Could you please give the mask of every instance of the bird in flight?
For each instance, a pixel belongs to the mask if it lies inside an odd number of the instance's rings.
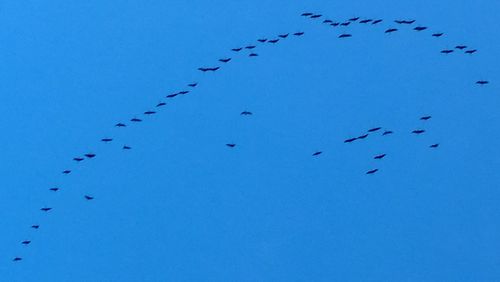
[[[310,18],[318,18],[322,16],[321,14],[316,14],[318,15],[311,15]]]
[[[196,87],[198,83],[191,83],[187,85],[190,87]]]
[[[439,145],[439,143],[435,143],[437,144],[433,144],[428,147],[432,148],[437,148]]]
[[[66,174],[72,173],[71,172],[71,170],[65,170],[61,173]]]
[[[415,22],[415,20],[395,20],[396,23],[401,24],[411,24]]]
[[[287,32],[286,34],[282,34],[278,35],[278,37],[283,38],[287,38],[289,34]]]
[[[27,245],[31,243],[31,241],[29,240],[25,240],[21,242],[22,244]]]
[[[350,143],[356,140],[358,138],[350,138],[348,139],[347,139],[343,142],[346,143]]]
[[[129,150],[132,148],[129,146],[125,145],[121,148],[125,150]]]
[[[243,113],[242,111],[240,115],[252,115],[252,112],[247,111],[243,111]]]
[[[332,23],[333,21],[329,19],[327,19],[322,22],[324,23]]]
[[[377,19],[379,20],[375,20],[371,23],[373,24],[377,24],[383,21],[382,19]]]
[[[38,225],[32,225],[31,228],[35,229],[39,229],[40,226]]]
[[[381,129],[381,127],[374,127],[376,128],[372,128],[367,131],[369,132],[375,132]]]
[[[399,30],[395,28],[392,28],[388,29],[384,32],[387,33],[391,33],[396,31]]]
[[[233,51],[238,52],[242,50],[244,48],[239,47],[241,48],[236,48],[230,49]]]
[[[268,40],[269,43],[273,43],[273,44],[278,42],[280,40],[278,39],[274,39],[272,40]]]
[[[259,39],[256,41],[263,43],[267,41],[267,39],[265,38],[261,38],[263,39]]]
[[[247,49],[253,49],[257,47],[254,45],[250,45],[245,47]]]
[[[229,143],[225,145],[232,148],[233,148],[237,145],[233,143]]]
[[[301,36],[305,33],[303,32],[297,32],[292,35],[296,36]]]
[[[323,151],[318,151],[314,153],[313,152],[312,156],[317,156],[321,154],[322,152]]]
[[[76,157],[74,158],[73,159],[73,160],[79,162],[84,160],[84,158]]]
[[[126,127],[126,124],[122,123],[118,123],[114,126],[117,127]]]
[[[346,26],[350,25],[351,22],[346,22],[339,24],[342,26]]]
[[[422,31],[427,29],[427,27],[422,26],[418,26],[413,29],[417,31]]]
[[[411,132],[418,135],[419,134],[421,134],[425,132],[425,130],[420,129],[418,130],[414,130]]]
[[[420,120],[424,120],[424,121],[428,120],[432,118],[432,116],[424,116],[420,118]]]
[[[165,97],[167,98],[172,98],[178,95],[178,93],[173,93],[175,94],[170,94]]]
[[[340,37],[338,38],[343,38],[352,37],[352,35],[350,34],[342,34],[338,36]]]
[[[12,260],[16,262],[16,261],[20,261],[23,259],[20,257],[16,257]]]
[[[154,111],[147,111],[143,113],[146,115],[149,115],[157,113]]]
[[[359,139],[364,139],[369,136],[367,135],[369,134],[366,134],[362,135],[356,138]]]
[[[84,157],[90,158],[94,158],[96,155],[92,153],[88,153],[84,155],[86,156]]]
[[[382,133],[383,136],[391,134],[393,134],[393,131],[387,130],[385,131],[384,131],[383,135]]]
[[[48,189],[55,192],[56,192],[61,188],[55,187],[52,188]]]
[[[220,62],[226,63],[230,61],[232,59],[230,58],[225,58],[223,59],[219,59]]]
[[[454,48],[462,50],[468,47],[464,45],[458,45]]]
[[[301,16],[309,16],[313,15],[313,13],[307,12],[303,13],[302,12]]]
[[[450,49],[444,49],[446,50],[442,50],[441,53],[445,54],[449,54],[455,51]]]
[[[156,106],[157,107],[164,106],[167,104],[164,102],[159,102]]]
[[[488,81],[484,80],[480,80],[476,82],[476,84],[483,85],[487,84],[490,82]]]
[[[361,17],[352,17],[354,18],[350,18],[349,21],[356,21]]]
[[[377,169],[373,169],[368,171],[367,170],[366,174],[373,174],[377,172],[379,170]]]
[[[114,139],[110,138],[105,138],[101,139],[101,141],[106,143],[109,142],[110,142]]]
[[[372,19],[367,19],[359,21],[359,23],[366,24],[364,23],[369,23],[373,21]]]
[[[340,25],[340,23],[338,22],[336,22],[329,25],[336,27]]]
[[[440,37],[444,35],[444,33],[435,33],[431,35],[434,37]]]
[[[256,53],[250,53],[249,56],[251,57],[255,57],[259,55]]]
[[[46,212],[50,211],[52,208],[44,207],[45,208],[41,208],[40,210]]]
[[[94,198],[94,197],[87,195],[86,195],[83,197],[87,200],[93,200]]]
[[[134,122],[141,122],[142,120],[138,118],[132,118],[131,121]]]
[[[381,155],[377,155],[373,158],[376,159],[381,159],[385,157],[387,155],[385,154],[379,154]]]
[[[473,50],[468,50],[464,52],[467,54],[472,54],[478,51],[476,50],[478,49],[471,49]]]
[[[217,71],[220,67],[205,68],[201,67],[197,69],[203,72],[211,71],[213,72]]]

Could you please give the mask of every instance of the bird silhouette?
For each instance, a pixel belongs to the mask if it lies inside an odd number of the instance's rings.
[[[480,80],[475,82],[477,83],[475,84],[484,85],[489,83],[489,81],[485,80]]]
[[[383,21],[382,19],[377,19],[379,20],[375,20],[371,23],[373,24],[377,24]]]
[[[175,94],[170,94],[165,97],[167,98],[172,98],[177,96],[179,94],[177,93],[173,93]]]
[[[415,22],[415,20],[395,20],[396,23],[401,24],[411,24]]]
[[[20,257],[15,257],[13,260],[15,262],[20,261],[23,259]]]
[[[458,45],[454,47],[457,49],[458,49],[462,50],[468,47],[464,45]]]
[[[259,55],[256,53],[250,53],[249,56],[251,57],[255,57]]]
[[[329,19],[327,19],[322,22],[324,23],[332,23],[333,21]]]
[[[364,139],[369,136],[367,135],[369,134],[366,134],[362,135],[356,138],[359,139]]]
[[[373,158],[376,159],[381,159],[385,157],[387,155],[385,154],[379,154],[381,155],[377,155]]]
[[[247,111],[243,111],[243,113],[242,111],[240,115],[252,115],[252,112]]]
[[[167,104],[164,102],[160,102],[155,106],[158,107],[164,106]]]
[[[289,34],[287,32],[286,34],[282,34],[278,35],[278,37],[283,38],[287,38]]]
[[[329,25],[336,27],[340,25],[340,23],[338,22],[334,22],[336,23],[332,23]]]
[[[439,143],[435,143],[437,144],[433,144],[428,147],[432,148],[437,148],[439,145]]]
[[[427,29],[427,27],[422,26],[418,26],[413,29],[417,31],[422,31]]]
[[[187,85],[190,87],[196,87],[198,83],[191,83]]]
[[[245,47],[247,49],[253,49],[257,47],[254,45],[250,45]]]
[[[382,135],[385,136],[386,135],[393,134],[393,131],[387,130],[385,131],[384,131]]]
[[[372,128],[367,131],[369,132],[375,132],[381,129],[381,127],[374,127],[376,128]]]
[[[393,28],[389,28],[391,29],[388,29],[384,32],[387,33],[392,33],[398,30],[399,29]]]
[[[61,173],[66,174],[72,173],[71,172],[71,170],[65,170]]]
[[[356,21],[361,17],[352,17],[354,18],[350,18],[349,21]]]
[[[56,192],[60,189],[57,187],[52,187],[54,188],[49,188],[49,190]]]
[[[236,48],[230,49],[233,51],[238,52],[242,50],[244,48],[239,47],[241,48]]]
[[[342,26],[349,26],[351,22],[345,22],[343,23],[339,24]]]
[[[263,39],[259,39],[256,41],[263,43],[267,41],[268,40],[264,38]]]
[[[302,12],[301,16],[309,16],[313,15],[313,13],[307,12],[303,13]]]
[[[453,52],[455,51],[450,49],[444,49],[446,50],[442,50],[441,53],[448,54],[452,53]]]
[[[201,67],[197,69],[203,72],[211,71],[213,72],[217,71],[220,67],[216,67],[206,68]]]
[[[122,123],[118,123],[114,126],[117,127],[126,127],[126,124]]]
[[[143,113],[146,115],[151,115],[157,113],[154,111],[147,111]]]
[[[105,138],[101,139],[101,141],[106,143],[109,142],[110,142],[114,139],[110,138]]]
[[[45,208],[41,208],[40,210],[46,212],[50,211],[52,208],[44,207]]]
[[[134,122],[142,122],[142,120],[138,118],[132,118],[131,121]]]
[[[305,33],[303,32],[297,32],[292,35],[296,36],[301,36]]]
[[[419,134],[421,134],[425,132],[425,130],[420,129],[418,130],[414,130],[411,132],[418,135]]]
[[[352,37],[352,35],[350,34],[342,34],[337,37],[342,38]]]
[[[74,158],[73,159],[73,160],[79,162],[84,160],[84,158],[76,157]]]
[[[129,146],[125,145],[121,148],[125,150],[129,150],[132,148]]]
[[[373,174],[377,172],[379,170],[377,169],[373,169],[368,171],[367,170],[366,174]]]
[[[317,14],[315,15],[311,15],[310,18],[318,18],[322,16],[321,14]]]
[[[25,240],[20,243],[26,245],[27,245],[31,243],[31,241],[29,240]]]
[[[424,120],[424,121],[428,120],[432,118],[432,116],[424,116],[420,118],[420,120]]]
[[[92,153],[88,153],[84,155],[86,156],[84,157],[90,158],[94,158],[96,155]]]
[[[94,197],[87,195],[86,195],[83,197],[87,200],[93,200],[94,198]]]
[[[312,156],[317,156],[321,154],[323,152],[319,151],[318,151],[314,153],[313,152]]]
[[[440,37],[444,35],[444,33],[435,33],[431,35],[434,37]]]
[[[471,49],[473,50],[468,50],[464,52],[467,54],[472,54],[478,51],[476,50],[478,49]]]
[[[274,39],[272,40],[268,40],[269,43],[273,43],[273,44],[278,42],[280,40],[278,39]]]
[[[233,143],[229,143],[225,145],[232,148],[233,148],[237,145]]]
[[[39,229],[40,226],[38,225],[32,225],[31,228],[35,229]]]
[[[344,143],[350,143],[356,140],[358,138],[351,138],[344,140]]]
[[[372,19],[366,19],[362,20],[358,22],[364,24],[366,23],[369,23],[373,21]]]

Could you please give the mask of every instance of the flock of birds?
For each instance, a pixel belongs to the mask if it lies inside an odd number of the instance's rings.
[[[365,24],[378,25],[382,23],[383,19],[363,19],[359,17],[354,17],[343,21],[335,21],[328,19],[323,19],[322,24],[329,25],[333,27],[346,27],[356,24]],[[369,129],[357,137],[351,137],[344,140],[343,143],[349,143],[358,142],[374,134],[378,134],[382,136],[387,136],[393,134],[393,131],[379,127],[375,127]],[[275,44],[289,37],[300,37],[304,35],[303,31],[280,34],[273,38],[261,38],[257,39],[255,44]],[[225,57],[218,60],[220,65],[205,67],[199,67],[198,70],[204,73],[218,71],[222,65],[232,61],[232,57]],[[449,54],[458,50],[462,51],[466,54],[472,55],[478,51],[465,45],[458,45],[453,49],[444,49],[440,52],[444,54]],[[239,53],[245,50],[249,50],[248,57],[254,57],[260,56],[254,50],[258,45],[248,45],[243,47],[232,48],[230,52]],[[198,86],[198,82],[194,82],[187,84],[187,90],[179,91],[165,96],[166,99],[171,99],[179,95],[185,95]],[[96,157],[95,153],[89,152],[73,158],[75,162],[79,163],[87,159],[92,159]],[[307,12],[300,15],[313,20],[324,18],[324,15]],[[411,25],[415,23],[415,20],[395,20],[394,25]],[[425,129],[418,128],[411,131],[411,134],[420,135],[426,133]],[[394,27],[390,27],[385,30],[386,35],[399,31],[399,28]],[[425,26],[416,26],[412,29],[417,32],[422,32],[429,29]],[[121,128],[125,128],[131,124],[123,122],[117,122],[114,127]],[[129,120],[130,123],[139,123],[143,122],[143,118],[134,117]],[[373,160],[383,160],[387,155],[384,153],[373,156]],[[373,168],[366,171],[366,175],[372,175],[378,172],[379,168]],[[348,38],[354,36],[344,31],[337,38]],[[154,115],[158,110],[148,110],[143,113],[144,116]],[[101,142],[108,143],[114,141],[112,137],[101,138]],[[95,200],[93,195],[83,195],[83,199],[87,201]],[[241,116],[252,116],[252,112],[245,110],[240,113]],[[431,37],[441,37],[445,34],[441,32],[431,33]],[[479,80],[475,83],[479,85],[484,85],[490,82],[486,80]],[[52,187],[48,189],[53,193],[62,190],[58,187]],[[32,240],[22,240],[21,244],[27,246],[31,244]],[[430,120],[432,116],[428,115],[419,119],[424,122]],[[318,158],[324,151],[316,151],[311,155]],[[53,209],[50,207],[42,207],[40,210],[47,213]],[[31,225],[31,229],[38,230],[41,226],[39,223]],[[163,101],[156,104],[155,108],[158,109],[166,105]],[[22,261],[24,257],[16,256],[12,260],[15,262]],[[229,148],[235,148],[238,144],[232,143],[224,144]],[[439,147],[439,143],[429,144],[430,148],[435,149]],[[122,150],[130,150],[133,148],[128,145],[122,145]],[[61,172],[67,175],[73,172],[67,168]]]

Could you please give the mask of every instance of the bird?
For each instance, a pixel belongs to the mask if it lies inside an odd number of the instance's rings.
[[[373,132],[377,131],[381,129],[381,127],[374,127],[376,128],[372,128],[367,131],[369,132]]]
[[[440,37],[445,34],[443,33],[435,33],[431,35],[434,37]]]
[[[387,155],[385,154],[379,154],[381,155],[377,155],[373,158],[376,159],[381,159],[385,157]]]
[[[448,54],[452,53],[453,52],[455,51],[450,49],[444,49],[446,50],[442,50],[441,53]]]
[[[173,93],[175,94],[170,94],[165,97],[167,98],[172,98],[178,95],[178,93]]]
[[[330,24],[330,25],[335,27],[340,25],[340,23],[338,22],[337,22]]]
[[[241,115],[252,115],[252,112],[246,111],[244,111],[239,114]]]
[[[346,26],[350,25],[351,22],[346,22],[339,24],[342,26]]]
[[[61,188],[56,187],[52,187],[54,188],[49,188],[49,190],[56,192]]]
[[[52,208],[43,207],[45,208],[41,208],[40,210],[46,212],[50,211]]]
[[[31,243],[31,241],[29,240],[25,240],[21,242],[22,244],[27,245]]]
[[[332,23],[333,21],[329,19],[327,19],[322,22],[324,23]]]
[[[296,36],[301,36],[305,33],[303,32],[297,32],[292,35]]]
[[[379,170],[377,169],[373,169],[368,171],[367,170],[366,174],[373,174],[377,172]]]
[[[118,123],[114,126],[117,127],[126,127],[126,124],[122,123]]]
[[[352,37],[352,35],[350,34],[342,34],[337,37],[339,38],[343,38]]]
[[[391,134],[393,134],[393,131],[387,130],[385,131],[384,131],[383,135],[382,133],[383,136]]]
[[[76,157],[74,158],[73,159],[73,160],[79,162],[84,160],[84,158]]]
[[[236,48],[230,49],[233,51],[238,52],[242,50],[244,48],[239,47],[241,48]]]
[[[250,53],[249,56],[251,57],[255,57],[259,55],[256,53]]]
[[[377,24],[383,21],[382,19],[377,19],[379,20],[375,20],[371,23],[373,24]]]
[[[359,23],[363,23],[362,24],[371,22],[374,20],[370,19],[367,19],[359,21]]]
[[[437,144],[433,144],[428,147],[432,148],[437,148],[439,145],[439,143],[435,143]]]
[[[23,259],[20,257],[16,257],[12,260],[16,262],[16,261],[20,261]]]
[[[71,170],[65,170],[61,173],[66,174],[72,173],[71,172]]]
[[[263,43],[267,41],[267,39],[265,38],[261,38],[263,39],[259,39],[256,41]]]
[[[415,22],[415,20],[395,20],[396,23],[401,24],[411,24]]]
[[[164,106],[167,104],[164,102],[159,102],[156,106],[157,107]]]
[[[273,44],[278,42],[280,40],[278,39],[274,39],[272,40],[268,40],[269,43],[273,43]]]
[[[253,49],[257,46],[253,45],[249,45],[249,46],[244,47],[247,49]]]
[[[321,14],[317,14],[315,15],[311,15],[310,18],[318,18],[322,16]]]
[[[86,156],[84,157],[90,158],[94,158],[96,155],[92,153],[88,153],[84,155]]]
[[[198,83],[191,83],[187,85],[190,87],[196,87]]]
[[[201,67],[197,69],[203,72],[211,71],[213,72],[217,71],[220,67],[204,68]]]
[[[464,52],[467,54],[472,54],[478,51],[476,50],[478,49],[471,49],[473,50],[468,50]]]
[[[343,142],[346,143],[350,143],[356,140],[358,138],[350,138],[348,139],[347,139]]]
[[[489,81],[484,80],[480,80],[475,82],[477,83],[475,84],[484,85],[489,83]]]
[[[233,148],[237,145],[233,143],[229,143],[225,145],[232,148]]]
[[[454,48],[462,50],[468,47],[464,45],[458,45]]]
[[[422,31],[427,29],[427,27],[422,26],[418,26],[413,29],[416,31]]]
[[[287,38],[289,34],[288,33],[284,34],[278,35],[278,37],[283,38]]]
[[[419,134],[421,134],[425,132],[425,130],[420,129],[418,130],[414,130],[411,132],[418,135]]]
[[[354,18],[350,18],[349,21],[356,21],[361,17],[352,17]]]
[[[147,111],[143,113],[146,115],[149,115],[157,113],[154,111]]]
[[[424,116],[420,118],[420,120],[424,120],[424,121],[428,120],[432,118],[432,116]]]
[[[87,200],[93,200],[94,198],[94,197],[87,195],[86,195],[83,197]]]
[[[129,150],[132,148],[129,146],[125,145],[121,148],[125,150]]]
[[[189,93],[191,91],[184,90],[182,91],[180,91],[176,94],[184,95]]]
[[[318,151],[314,153],[313,152],[312,156],[317,156],[321,154],[323,152],[319,151]]]
[[[142,120],[138,118],[132,118],[131,121],[134,122],[141,122]]]
[[[313,13],[307,12],[303,13],[302,12],[301,16],[309,16],[313,15]]]
[[[366,134],[362,135],[356,138],[359,139],[364,139],[369,136],[367,135],[369,134]]]
[[[395,28],[392,28],[388,29],[384,32],[387,33],[391,33],[396,31],[399,30]]]
[[[105,138],[101,139],[101,141],[106,143],[109,142],[110,142],[114,139],[110,138]]]
[[[31,228],[35,229],[39,229],[40,226],[38,225],[32,225]]]

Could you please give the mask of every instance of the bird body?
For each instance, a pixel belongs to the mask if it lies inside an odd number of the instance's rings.
[[[196,87],[198,83],[191,83],[187,85],[190,87]]]
[[[478,51],[476,50],[478,49],[471,49],[473,50],[468,50],[464,52],[467,54],[472,54]]]
[[[369,134],[366,134],[362,135],[356,138],[359,139],[364,139],[369,136],[367,135]]]
[[[393,131],[387,130],[388,131],[384,131],[383,135],[382,133],[383,136],[391,134],[393,134]]]
[[[490,82],[488,81],[484,80],[480,80],[476,82],[476,84],[483,85],[487,84]]]
[[[259,39],[256,41],[263,43],[267,41],[267,39]]]
[[[303,32],[297,32],[292,35],[296,36],[301,36],[305,33]]]
[[[417,31],[422,31],[427,29],[427,27],[422,26],[418,26],[413,29]]]
[[[92,153],[89,153],[85,154],[85,157],[90,158],[92,158],[96,156],[96,155]]]
[[[435,143],[437,144],[433,144],[428,147],[432,148],[437,148],[439,145],[439,143]]]
[[[372,128],[367,131],[369,132],[375,132],[381,129],[381,127],[374,127],[376,128]]]
[[[377,172],[379,170],[377,169],[371,169],[373,170],[369,170],[369,171],[365,173],[368,174],[373,174]]]
[[[450,49],[444,49],[446,50],[442,50],[441,53],[448,54],[452,53],[453,52],[455,51]]]
[[[106,143],[109,142],[110,142],[114,139],[110,138],[105,138],[101,139],[101,141]]]
[[[217,71],[220,67],[216,67],[206,68],[201,67],[197,69],[203,72],[211,71],[213,72]]]
[[[278,42],[280,40],[278,39],[274,39],[272,40],[268,40],[269,43],[273,43],[273,44]]]
[[[71,172],[71,170],[65,170],[61,173],[66,174],[72,173]]]
[[[23,259],[20,257],[16,257],[12,260],[16,262],[16,261],[20,261]]]
[[[359,23],[363,23],[362,24],[371,22],[374,20],[370,19],[367,19],[359,21]]]
[[[125,145],[121,148],[125,150],[129,150],[132,148],[129,146]]]
[[[338,38],[343,38],[352,37],[352,35],[350,34],[342,34],[338,36],[340,37]]]
[[[56,192],[60,189],[58,187],[54,187],[49,189],[49,190]]]
[[[83,197],[87,200],[93,200],[94,198],[94,197],[87,195],[86,195]]]
[[[428,120],[432,118],[432,116],[424,116],[420,118],[420,120],[424,120],[424,121]]]
[[[46,208],[42,208],[39,210],[46,212],[50,211],[52,208],[50,208],[44,207]]]
[[[134,122],[141,122],[142,120],[138,118],[132,118],[131,121]]]
[[[388,29],[384,32],[387,33],[392,33],[398,30],[399,29],[393,28],[389,28],[391,29]]]
[[[421,134],[425,132],[425,130],[420,129],[418,130],[414,130],[411,132],[418,135],[419,134]]]
[[[385,154],[381,154],[376,156],[375,155],[374,159],[381,159],[385,157],[387,155]]]
[[[244,47],[247,49],[253,49],[257,46],[253,45],[249,45],[249,46]]]
[[[350,138],[348,139],[347,139],[343,142],[346,143],[350,143],[356,140],[358,138]]]
[[[27,240],[20,242],[25,245],[27,245],[31,243],[31,241],[30,240]]]
[[[39,229],[40,226],[38,225],[32,225],[31,228],[35,229]]]
[[[73,159],[73,160],[79,162],[84,160],[84,158],[76,157],[74,158]]]
[[[377,19],[379,20],[375,20],[371,23],[373,24],[377,24],[383,21],[382,19]]]
[[[233,148],[237,145],[233,143],[229,143],[225,145],[232,148]]]
[[[143,113],[146,115],[149,115],[157,113],[154,111],[147,111]]]
[[[157,107],[164,106],[167,104],[164,102],[159,102],[156,106]]]
[[[323,152],[319,151],[318,151],[314,153],[313,152],[312,156],[317,156],[321,154]]]
[[[431,35],[434,37],[440,37],[445,34],[443,33],[435,33]]]
[[[468,47],[464,45],[459,45],[454,48],[462,50]]]
[[[242,111],[240,115],[252,115],[252,112],[247,111],[243,111],[243,113]]]
[[[288,33],[284,34],[278,35],[278,37],[283,38],[287,38],[289,34]]]
[[[259,55],[256,53],[250,53],[249,56],[251,57],[255,57]]]
[[[230,49],[233,51],[238,52],[242,50],[244,48],[239,47],[241,48],[236,48]]]

